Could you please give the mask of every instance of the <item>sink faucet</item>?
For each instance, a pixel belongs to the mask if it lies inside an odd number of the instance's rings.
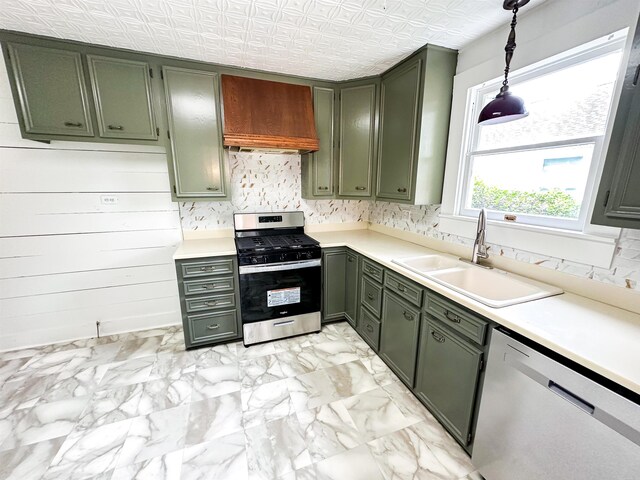
[[[487,259],[489,256],[487,252],[489,248],[485,243],[486,218],[487,214],[486,209],[482,208],[479,214],[478,220],[476,237],[474,242],[471,261],[474,264],[478,264],[479,259]]]

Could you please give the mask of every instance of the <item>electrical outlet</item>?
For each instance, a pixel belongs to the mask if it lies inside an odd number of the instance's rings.
[[[410,222],[411,220],[411,210],[407,209],[402,209],[402,219],[405,221]]]
[[[118,198],[119,197],[115,196],[102,195],[101,198],[101,204],[106,205],[116,205],[118,202]]]

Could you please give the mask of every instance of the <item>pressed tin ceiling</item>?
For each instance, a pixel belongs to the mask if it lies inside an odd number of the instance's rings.
[[[510,20],[510,13],[502,9],[502,0],[120,0],[0,0],[0,28],[135,50],[323,79],[340,80],[379,74],[424,44],[429,43],[458,49],[500,25],[506,25]],[[531,1],[527,10],[545,0]]]

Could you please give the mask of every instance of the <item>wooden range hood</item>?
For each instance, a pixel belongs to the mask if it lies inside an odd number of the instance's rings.
[[[226,75],[222,75],[221,80],[224,114],[223,142],[225,147],[238,147],[245,149],[308,152],[317,151],[319,146],[314,117],[311,88],[307,86],[268,81],[251,78]]]

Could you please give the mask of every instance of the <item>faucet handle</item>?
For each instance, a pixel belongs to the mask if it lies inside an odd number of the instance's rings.
[[[478,246],[478,257],[485,259],[489,258],[488,250],[492,247],[482,244]]]

